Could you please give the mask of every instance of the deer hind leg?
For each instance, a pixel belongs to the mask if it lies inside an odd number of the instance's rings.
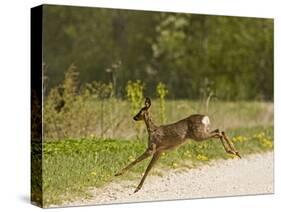
[[[161,152],[157,151],[159,152],[155,152],[145,172],[139,184],[135,190],[134,193],[138,192],[142,187],[145,180],[148,174],[151,169],[155,164],[158,159],[160,158],[161,154]]]
[[[138,163],[150,156],[155,152],[155,148],[157,148],[153,145],[151,145],[146,151],[131,163],[122,169],[117,173],[116,172],[115,176],[119,176],[121,175],[128,170]]]
[[[230,140],[226,135],[224,132],[220,132],[220,131],[221,130],[217,129],[209,133],[212,135],[209,137],[218,138],[219,138],[224,148],[224,149],[227,153],[235,155],[239,157],[240,159],[241,157],[239,153],[235,148],[233,144]]]
[[[239,153],[235,148],[233,144],[226,134],[224,133],[226,132],[221,132],[222,135],[224,139],[227,143],[229,147],[234,153],[234,154],[240,158],[241,158],[240,154]]]

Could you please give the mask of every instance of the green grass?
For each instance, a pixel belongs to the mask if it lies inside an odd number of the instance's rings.
[[[114,173],[126,165],[144,151],[146,147],[146,141],[112,140],[90,139],[82,139],[78,140],[66,140],[47,142],[43,143],[43,205],[45,207],[51,204],[58,204],[66,200],[71,200],[81,197],[87,197],[87,189],[90,187],[97,187],[102,186],[114,180],[131,179],[140,178],[142,173],[147,165],[148,160],[141,162],[121,177],[114,177]],[[232,157],[225,153],[223,148],[219,140],[209,140],[201,143],[191,142],[173,151],[163,154],[157,166],[158,170],[164,168],[168,169],[172,168],[185,167],[191,168],[215,159],[231,159]],[[273,150],[273,127],[254,127],[252,128],[245,128],[237,129],[227,132],[242,157],[248,154],[264,152]],[[157,174],[157,168],[152,173]]]

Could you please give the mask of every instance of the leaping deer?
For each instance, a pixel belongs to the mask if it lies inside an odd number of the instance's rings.
[[[122,175],[126,171],[131,168],[136,164],[140,162],[150,156],[153,156],[139,184],[135,190],[134,193],[138,192],[142,187],[145,180],[149,172],[161,155],[162,152],[173,149],[177,147],[186,143],[187,139],[191,139],[197,142],[203,141],[212,138],[216,138],[220,139],[225,151],[230,154],[237,155],[240,159],[241,157],[239,153],[224,132],[222,132],[218,129],[209,132],[210,121],[208,116],[199,114],[195,114],[190,116],[175,123],[170,124],[166,125],[156,126],[153,122],[150,115],[149,110],[151,105],[151,101],[147,96],[145,100],[145,106],[132,118],[136,121],[144,120],[147,128],[148,134],[148,146],[144,153],[131,163],[114,175],[117,176]]]

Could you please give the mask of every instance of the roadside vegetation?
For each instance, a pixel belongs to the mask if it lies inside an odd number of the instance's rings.
[[[114,174],[121,168],[133,160],[145,150],[146,146],[146,142],[141,140],[120,140],[91,138],[93,139],[65,140],[61,140],[53,142],[45,142],[43,147],[44,151],[43,172],[44,205],[58,204],[63,201],[72,200],[79,197],[87,198],[87,192],[90,187],[97,187],[102,186],[114,180],[131,179],[140,178],[142,173],[150,160],[148,159],[137,165],[121,177],[114,177]],[[163,153],[162,157],[153,171],[152,174],[162,175],[164,169],[175,169],[183,167],[189,169],[208,163],[215,159],[233,159],[235,156],[228,155],[224,150],[219,140],[213,139],[202,143],[190,142],[174,151]],[[243,158],[248,154],[265,152],[273,150],[273,127],[255,127],[253,128],[244,128],[227,131],[230,137]]]
[[[88,188],[102,186],[114,180],[131,179],[139,178],[147,165],[148,159],[139,164],[127,173],[120,177],[114,179],[114,173],[132,161],[146,149],[147,141],[147,134],[144,122],[134,122],[132,118],[143,105],[143,99],[145,95],[145,83],[138,81],[129,81],[126,87],[127,97],[123,99],[116,98],[112,92],[112,85],[99,82],[94,82],[79,86],[79,75],[75,67],[71,66],[66,73],[64,81],[58,86],[51,89],[49,95],[45,98],[43,114],[44,138],[43,147],[39,143],[32,146],[34,162],[43,148],[43,160],[42,164],[43,182],[43,205],[48,206],[81,197],[86,198]],[[202,113],[210,115],[212,128],[219,128],[227,133],[242,156],[255,153],[260,153],[273,150],[273,103],[258,101],[221,101],[212,97],[211,93],[200,100],[180,100],[166,99],[169,93],[164,83],[160,82],[155,88],[155,94],[156,98],[152,99],[151,113],[155,124],[161,124],[172,123],[195,113]],[[184,167],[189,169],[209,162],[216,159],[233,159],[233,156],[228,155],[224,150],[219,140],[213,139],[201,143],[190,142],[174,151],[164,153],[155,169],[150,173],[162,175],[164,169],[175,169]],[[33,190],[40,191],[40,184],[32,182]],[[34,168],[33,173],[41,171]]]
[[[144,139],[147,135],[144,124],[134,122],[132,118],[144,105],[144,96],[152,97],[151,115],[155,123],[160,125],[175,122],[186,117],[191,114],[200,113],[210,116],[212,127],[217,128],[224,129],[273,125],[273,102],[257,101],[224,101],[214,96],[212,90],[206,89],[203,96],[199,100],[173,99],[169,98],[169,93],[165,84],[160,82],[156,85],[153,93],[147,93],[145,83],[138,80],[134,81],[128,81],[125,88],[126,94],[126,98],[118,98],[114,95],[111,82],[107,84],[101,82],[95,81],[81,85],[79,81],[79,73],[75,66],[70,66],[65,75],[65,78],[62,83],[51,89],[49,94],[44,99],[44,105],[43,112],[44,120],[43,124],[44,130],[44,140],[49,141],[55,141],[63,139],[99,138],[126,139]]]

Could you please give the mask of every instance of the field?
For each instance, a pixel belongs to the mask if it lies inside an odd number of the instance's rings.
[[[148,160],[139,164],[123,176],[117,178],[113,176],[118,170],[133,160],[145,150],[147,139],[144,124],[140,124],[142,133],[140,137],[136,137],[136,123],[132,121],[132,117],[129,112],[129,107],[125,101],[120,101],[118,104],[118,116],[124,119],[123,123],[119,125],[114,134],[110,129],[101,137],[97,128],[94,134],[83,138],[61,139],[46,139],[43,144],[43,189],[44,195],[43,200],[44,206],[55,204],[60,204],[65,201],[79,199],[80,197],[87,198],[87,192],[88,188],[101,187],[113,181],[125,180],[139,178],[147,165]],[[219,128],[226,131],[237,149],[241,154],[243,158],[246,154],[261,153],[273,150],[273,107],[272,103],[259,102],[215,102],[207,108],[199,102],[178,100],[176,101],[167,101],[166,106],[166,118],[167,122],[172,122],[185,117],[191,113],[200,112],[210,114],[212,128]],[[232,159],[233,156],[226,154],[219,140],[212,139],[201,143],[190,142],[174,151],[170,152],[164,153],[156,167],[150,174],[163,175],[163,170],[184,167],[191,169],[216,159]],[[160,119],[157,114],[158,102],[154,101],[152,108],[152,114],[158,124]],[[111,116],[107,112],[104,116]],[[105,104],[108,108],[111,104]],[[104,125],[109,124],[105,122]]]
[[[67,109],[58,113],[48,109],[48,104],[44,112],[44,139],[48,141],[65,139],[66,138],[78,139],[83,138],[92,138],[135,139],[136,136],[142,139],[146,139],[147,134],[144,124],[133,121],[133,117],[143,105],[143,101],[139,102],[135,110],[132,106],[129,101],[122,100],[111,98],[103,100],[92,98],[83,99],[80,96],[75,102],[71,102]],[[267,126],[273,126],[273,102],[250,101],[229,102],[212,100],[207,106],[206,101],[172,100],[164,100],[165,107],[163,111],[161,108],[161,102],[158,97],[157,99],[152,99],[152,105],[150,111],[154,122],[158,125],[175,122],[186,117],[191,114],[199,113],[208,115],[211,120],[211,127],[225,130],[244,127]]]

